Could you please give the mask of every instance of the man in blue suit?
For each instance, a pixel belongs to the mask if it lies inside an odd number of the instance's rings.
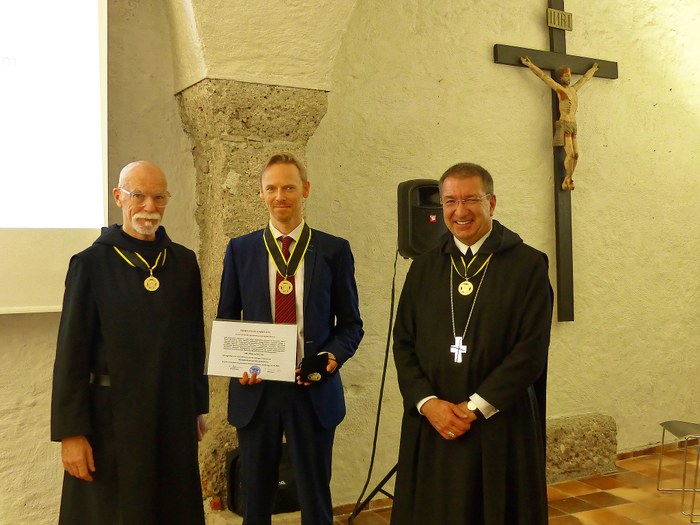
[[[226,250],[217,318],[226,319],[297,324],[297,362],[320,360],[321,372],[300,377],[301,369],[297,369],[297,383],[266,381],[254,372],[231,380],[229,388],[228,419],[237,429],[241,456],[245,497],[244,525],[269,525],[277,486],[282,437],[285,436],[298,489],[303,525],[333,525],[330,487],[332,448],[335,429],[345,416],[345,403],[339,369],[355,352],[363,336],[354,271],[354,261],[348,241],[308,227],[303,219],[304,203],[310,188],[304,165],[291,154],[278,154],[270,158],[261,171],[260,195],[269,210],[270,222],[266,228],[231,240]]]

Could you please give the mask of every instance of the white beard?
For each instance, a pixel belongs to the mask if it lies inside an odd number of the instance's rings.
[[[157,213],[138,212],[132,216],[131,224],[135,231],[142,235],[150,236],[154,234],[159,226],[162,218],[161,214]],[[156,220],[152,223],[150,222],[143,226],[137,222],[140,219],[145,219]]]

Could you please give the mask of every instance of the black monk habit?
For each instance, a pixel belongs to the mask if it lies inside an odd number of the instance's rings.
[[[455,524],[466,525],[547,525],[544,430],[546,373],[552,311],[552,293],[548,278],[548,264],[546,255],[524,244],[518,235],[494,220],[491,233],[480,249],[468,272],[471,276],[492,253],[490,262],[473,281],[474,291],[466,298],[456,289],[463,279],[453,273],[453,295],[457,336],[462,336],[474,299],[478,295],[464,340],[468,350],[459,364],[449,349],[455,342],[450,301],[451,254],[464,274],[451,232],[444,235],[438,247],[415,259],[408,272],[398,307],[393,346],[399,385],[404,401],[404,411],[395,494],[391,523],[395,525]],[[463,436],[446,441],[416,409],[417,402],[431,395],[455,403],[463,402],[475,392],[500,411],[487,420],[480,416]]]
[[[86,482],[65,474],[59,524],[64,525],[108,525],[116,522],[120,514],[122,525],[204,525],[204,520],[198,464],[196,415],[208,412],[208,385],[203,372],[205,355],[200,274],[194,252],[171,241],[161,226],[154,242],[135,240],[115,225],[105,229],[92,246],[72,258],[69,266],[55,360],[51,423],[51,439],[57,441],[67,436],[86,435],[93,448],[96,469],[93,482]],[[161,286],[155,291],[146,291],[143,283],[150,273],[145,269],[130,266],[112,247],[116,246],[123,252],[138,252],[151,266],[163,250],[167,248],[165,263],[153,271]],[[90,385],[90,373],[110,376],[111,386]]]

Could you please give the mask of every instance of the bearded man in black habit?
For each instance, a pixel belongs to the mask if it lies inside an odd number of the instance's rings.
[[[136,161],[123,168],[113,195],[123,214],[123,224],[103,228],[102,234],[90,247],[71,258],[68,271],[54,367],[51,418],[51,439],[61,442],[63,464],[65,471],[59,525],[205,525],[198,462],[198,444],[207,428],[202,415],[208,411],[208,381],[203,372],[205,353],[201,281],[195,253],[171,241],[160,223],[170,198],[165,174],[151,162]]]

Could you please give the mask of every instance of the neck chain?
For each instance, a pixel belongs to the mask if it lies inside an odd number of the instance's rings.
[[[482,267],[484,270],[484,274],[478,285],[475,297],[470,310],[468,317],[461,339],[463,339],[466,335],[478,296],[481,287],[485,279],[487,269],[491,256],[489,257]],[[451,268],[450,271],[450,295],[451,313],[453,333],[455,338],[457,338],[453,292],[453,273]],[[481,272],[481,267],[480,269],[477,273]],[[472,277],[476,275],[475,273]]]
[[[128,252],[124,253],[115,246],[113,246],[114,250],[132,267],[144,267],[151,274],[144,281],[144,288],[151,292],[158,290],[160,284],[158,279],[153,275],[153,271],[157,268],[159,261],[162,268],[164,266],[167,253],[167,249],[164,249],[161,253],[160,251],[154,263],[151,267],[142,256],[137,252]],[[138,259],[132,259],[134,254]],[[161,262],[160,260],[161,256],[163,257]]]

